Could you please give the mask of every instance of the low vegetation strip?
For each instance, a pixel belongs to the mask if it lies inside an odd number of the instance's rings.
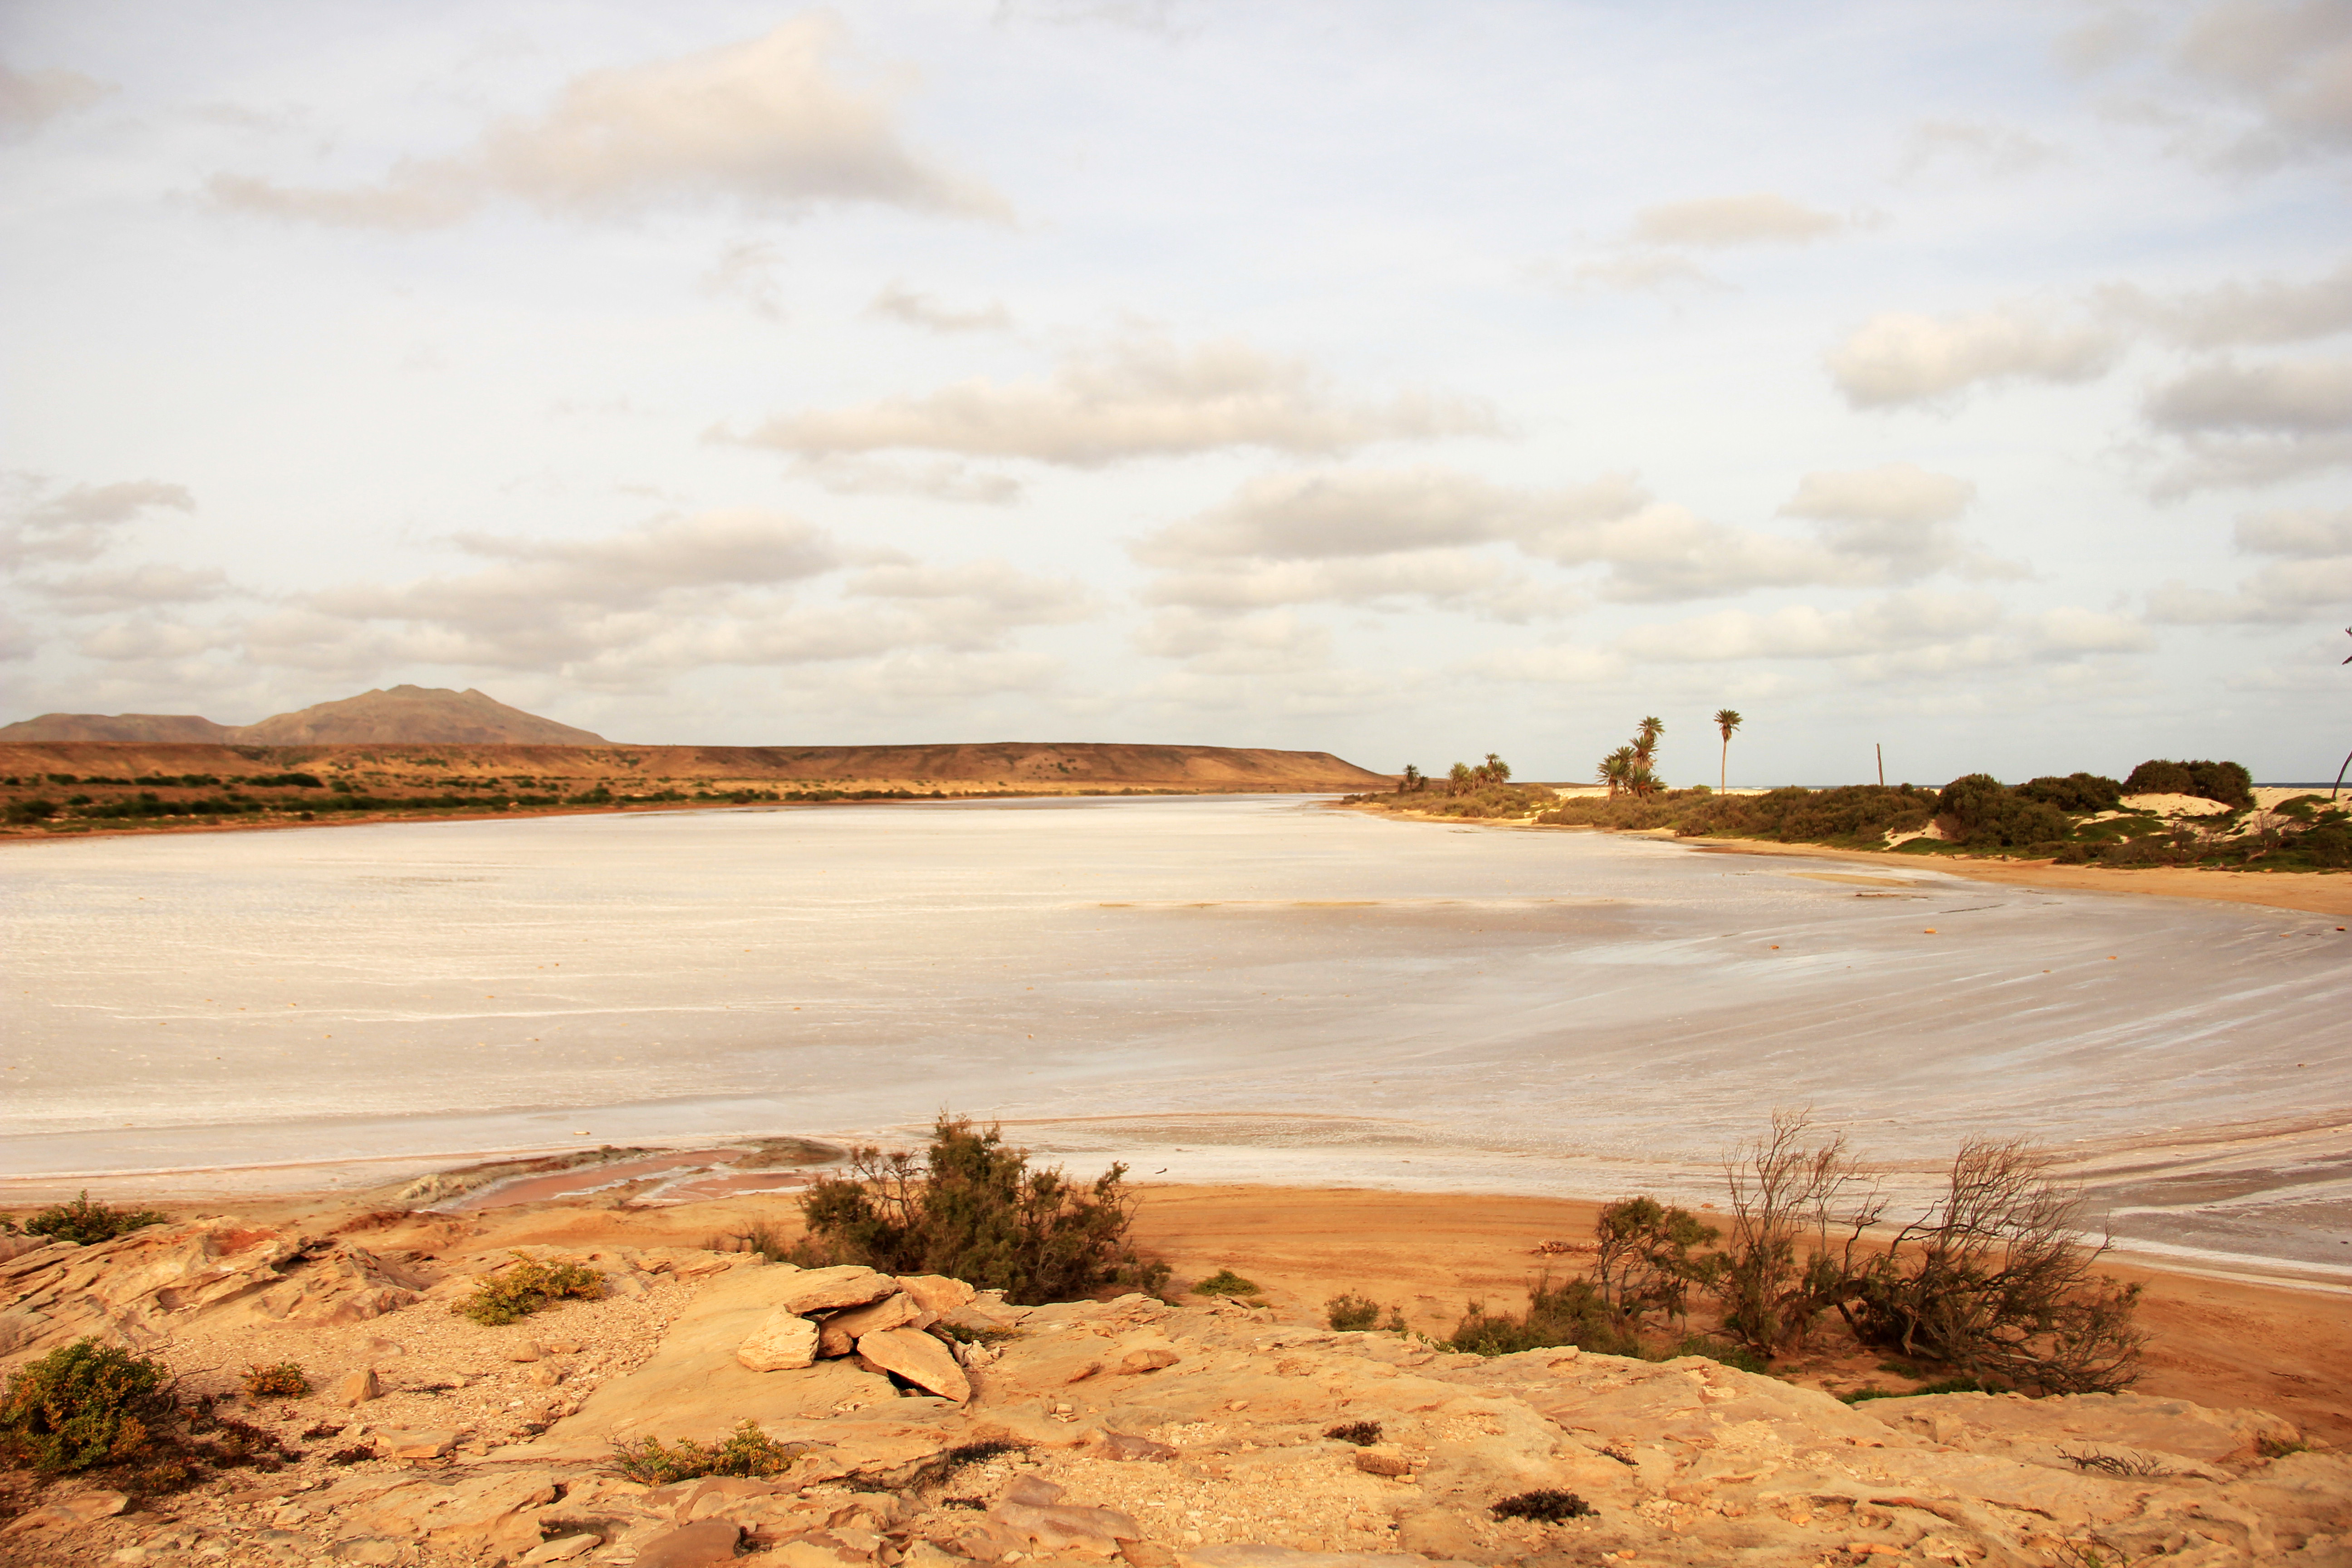
[[[1927,855],[1997,856],[2053,860],[2061,864],[2315,871],[2352,868],[2352,810],[2315,792],[2259,806],[2247,769],[2232,762],[2150,760],[2122,781],[2084,772],[2038,777],[2011,787],[1983,773],[1965,775],[1937,789],[1906,784],[1779,788],[1754,795],[1665,788],[1631,746],[1603,761],[1610,794],[1562,799],[1554,789],[1509,784],[1509,769],[1491,754],[1482,769],[1457,767],[1445,779],[1427,780],[1412,770],[1394,791],[1349,796],[1349,804],[1415,815],[1514,820],[1536,826],[1673,833],[1677,837],[1741,838]],[[1646,721],[1637,746],[1655,743]]]
[[[1316,792],[1360,789],[1386,780],[1328,753],[1216,747],[1072,744],[803,748],[435,743],[266,745],[77,741],[0,743],[0,832],[23,836],[185,827],[249,826],[440,815],[527,815],[540,812],[1071,795]]]

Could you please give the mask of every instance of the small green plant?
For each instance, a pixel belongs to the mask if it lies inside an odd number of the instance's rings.
[[[2009,1392],[2004,1386],[1967,1376],[1956,1376],[1927,1384],[1912,1392],[1918,1396],[1969,1393],[1996,1394]]]
[[[1227,1268],[1221,1268],[1218,1272],[1197,1282],[1192,1289],[1194,1294],[1213,1297],[1236,1298],[1255,1296],[1259,1293],[1259,1287]]]
[[[1488,1313],[1481,1301],[1471,1301],[1444,1347],[1456,1352],[1495,1356],[1549,1347],[1574,1345],[1605,1353],[1633,1353],[1637,1347],[1625,1343],[1616,1332],[1610,1311],[1598,1288],[1589,1279],[1573,1279],[1555,1286],[1548,1273],[1530,1285],[1528,1305],[1521,1314]]]
[[[617,1442],[614,1445],[615,1466],[631,1479],[654,1487],[709,1476],[757,1479],[777,1475],[789,1468],[805,1446],[781,1443],[766,1435],[758,1423],[747,1418],[718,1445],[706,1445],[688,1437],[669,1446],[652,1436],[635,1443]]]
[[[1553,1522],[1595,1515],[1595,1510],[1576,1493],[1546,1488],[1516,1494],[1491,1505],[1490,1512],[1496,1519],[1523,1519],[1545,1522]]]
[[[247,1394],[255,1398],[298,1398],[310,1392],[311,1385],[303,1368],[291,1360],[265,1366],[257,1364],[250,1367],[243,1381],[243,1385]]]
[[[86,1246],[110,1241],[133,1230],[168,1222],[168,1215],[154,1210],[121,1208],[90,1200],[85,1188],[75,1200],[44,1208],[22,1223],[23,1232]]]
[[[1371,1330],[1378,1324],[1381,1311],[1381,1304],[1360,1293],[1348,1292],[1330,1299],[1326,1304],[1327,1321],[1331,1329],[1340,1331],[1360,1331]]]
[[[1839,1396],[1842,1402],[1850,1405],[1874,1400],[1905,1396],[1894,1391],[1887,1390],[1873,1385],[1868,1385]]]
[[[2308,1451],[2308,1445],[2301,1439],[2286,1439],[2266,1436],[2258,1440],[2258,1451],[2264,1458],[2276,1459]]]
[[[1379,1421],[1361,1420],[1334,1426],[1324,1432],[1325,1438],[1344,1442],[1358,1447],[1370,1447],[1381,1441],[1383,1428]]]
[[[601,1278],[593,1270],[577,1264],[547,1265],[517,1251],[518,1267],[482,1279],[472,1296],[451,1310],[457,1314],[486,1326],[508,1325],[559,1299],[600,1300],[604,1293]]]
[[[0,1401],[0,1451],[13,1463],[26,1465],[46,1475],[68,1472],[139,1458],[152,1446],[173,1413],[167,1389],[169,1374],[163,1363],[85,1337],[54,1351],[14,1373]]]
[[[1006,1300],[1024,1305],[1075,1300],[1111,1285],[1152,1293],[1167,1283],[1168,1265],[1139,1249],[1130,1236],[1136,1199],[1125,1184],[1127,1166],[1117,1163],[1089,1183],[1072,1180],[1058,1168],[1031,1169],[1026,1150],[1005,1143],[1000,1128],[942,1113],[935,1121],[928,1151],[889,1151],[869,1146],[851,1149],[843,1175],[817,1177],[800,1202],[808,1235],[791,1260],[824,1253],[825,1262],[857,1262],[890,1274],[939,1274],[1004,1292]]]
[[[1688,1334],[1654,1355],[1644,1352],[1645,1359],[1666,1361],[1688,1355],[1701,1356],[1748,1373],[1769,1375],[1769,1363],[1751,1350],[1739,1344],[1721,1342],[1702,1334]]]
[[[2124,1479],[2168,1477],[2174,1473],[2158,1461],[2138,1454],[2109,1454],[2093,1450],[2078,1455],[2061,1448],[2060,1453],[2081,1471]]]

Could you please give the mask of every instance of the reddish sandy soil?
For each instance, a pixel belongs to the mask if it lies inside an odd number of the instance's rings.
[[[1517,1310],[1528,1282],[1549,1264],[1564,1275],[1580,1271],[1588,1258],[1579,1250],[1546,1257],[1544,1243],[1589,1244],[1596,1205],[1568,1200],[1260,1186],[1143,1186],[1136,1232],[1173,1264],[1180,1286],[1227,1267],[1255,1283],[1286,1320],[1318,1321],[1329,1298],[1351,1290],[1402,1308],[1413,1329],[1448,1334],[1469,1300]],[[2137,1390],[2213,1406],[2267,1409],[2339,1446],[2352,1443],[2352,1412],[2340,1394],[2352,1382],[2352,1291],[2199,1277],[2117,1263],[2105,1271],[2145,1288],[2139,1318],[2150,1339]],[[468,1248],[517,1245],[703,1246],[763,1222],[796,1235],[797,1208],[788,1198],[730,1198],[646,1209],[552,1204],[471,1212],[462,1218],[480,1227]],[[1843,1393],[1869,1384],[1903,1392],[1915,1383],[1879,1369],[1880,1355],[1830,1338],[1819,1352],[1774,1368],[1780,1376]],[[245,1201],[237,1211],[273,1223],[317,1223],[350,1212],[349,1202],[284,1199]]]

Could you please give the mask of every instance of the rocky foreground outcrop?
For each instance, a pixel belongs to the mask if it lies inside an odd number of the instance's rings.
[[[0,1264],[0,1331],[9,1363],[89,1331],[169,1360],[190,1393],[223,1393],[247,1363],[299,1359],[317,1394],[231,1406],[301,1452],[285,1467],[142,1500],[85,1482],[58,1482],[0,1529],[0,1562],[184,1564],[613,1564],[682,1568],[734,1561],[787,1565],[1118,1561],[1141,1568],[1338,1568],[1373,1563],[1963,1564],[2352,1564],[2352,1465],[2272,1415],[2126,1394],[2038,1400],[1967,1394],[1843,1405],[1825,1394],[1694,1357],[1657,1363],[1553,1349],[1485,1360],[1385,1333],[1338,1333],[1228,1301],[1177,1308],[1143,1296],[1022,1309],[950,1280],[807,1269],[697,1249],[525,1250],[597,1269],[609,1293],[489,1329],[452,1315],[448,1306],[514,1255],[467,1256],[411,1228],[405,1248],[297,1237],[223,1220],[152,1229],[99,1247],[38,1250]],[[614,1443],[717,1439],[748,1418],[796,1453],[782,1475],[642,1486],[614,1469]],[[1496,1518],[1493,1504],[1539,1489],[1575,1494],[1591,1511],[1552,1522]]]

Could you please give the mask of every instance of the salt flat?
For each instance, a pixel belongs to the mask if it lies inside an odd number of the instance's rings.
[[[1901,1191],[1969,1131],[2030,1134],[2065,1150],[2115,1208],[2115,1229],[2136,1247],[2352,1267],[2351,947],[2332,919],[2259,907],[1994,887],[1937,871],[1707,853],[1658,840],[1397,822],[1261,796],[742,810],[40,842],[0,852],[0,939],[7,953],[0,1171],[18,1176],[327,1160],[761,1133],[904,1132],[943,1106],[1007,1121],[1035,1148],[1129,1158],[1146,1176],[1610,1194],[1637,1187],[1701,1198],[1713,1159],[1777,1107],[1808,1105],[1885,1163]]]

